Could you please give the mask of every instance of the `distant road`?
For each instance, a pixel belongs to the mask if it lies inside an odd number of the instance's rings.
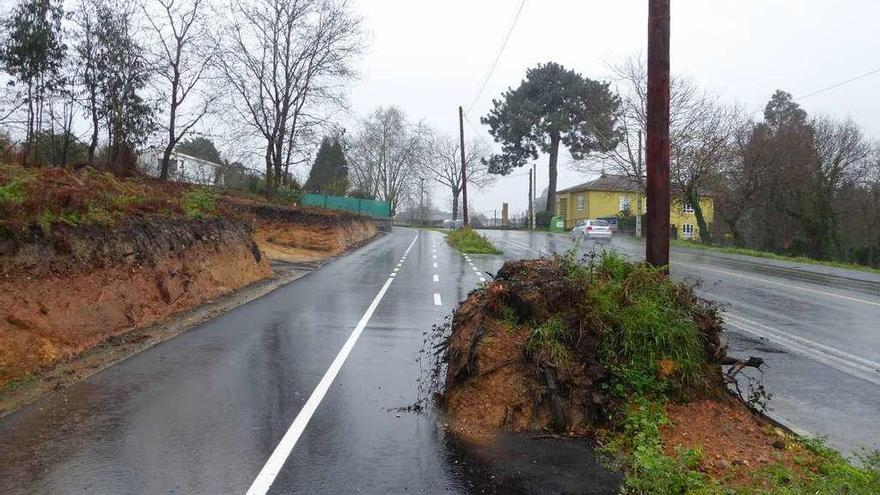
[[[880,275],[860,271],[690,249],[672,249],[671,274],[676,278],[699,283],[702,295],[721,304],[724,310],[732,355],[763,357],[768,366],[764,382],[774,397],[770,402],[773,416],[788,425],[814,435],[826,435],[830,444],[845,451],[880,444],[880,332]],[[568,234],[486,230],[485,234],[503,250],[505,258],[531,257],[577,249],[582,252],[606,246],[575,245]],[[618,235],[609,247],[636,259],[643,257],[644,246],[632,238]]]

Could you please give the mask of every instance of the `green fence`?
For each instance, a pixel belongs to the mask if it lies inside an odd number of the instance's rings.
[[[391,206],[388,202],[357,198],[333,196],[317,194],[304,194],[302,200],[303,206],[312,206],[343,210],[364,215],[368,215],[375,218],[389,218],[391,215]]]

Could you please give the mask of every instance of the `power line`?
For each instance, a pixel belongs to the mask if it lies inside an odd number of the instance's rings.
[[[880,72],[880,67],[858,76],[842,81],[832,85],[799,97],[795,98],[795,100],[801,100],[815,95],[838,87],[851,82],[861,79]]]
[[[482,82],[479,90],[476,95],[468,106],[465,113],[470,113],[485,88],[499,61],[501,56],[505,49],[515,27],[525,4],[527,0],[522,0],[511,25],[495,58],[488,72]]]

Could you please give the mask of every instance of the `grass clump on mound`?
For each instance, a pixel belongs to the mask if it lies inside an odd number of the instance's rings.
[[[502,252],[495,247],[486,237],[469,228],[462,228],[449,232],[446,236],[447,243],[461,252],[468,254],[501,254]]]
[[[554,431],[561,434],[597,436],[611,463],[626,473],[624,493],[678,494],[689,493],[757,493],[782,494],[809,493],[855,494],[880,493],[880,453],[866,455],[858,468],[833,451],[799,439],[760,417],[727,392],[721,363],[730,363],[721,337],[722,321],[716,305],[697,296],[691,286],[670,280],[664,272],[642,263],[630,263],[614,252],[578,258],[572,253],[552,258],[506,262],[489,284],[471,293],[454,314],[451,333],[438,346],[445,369],[445,386],[441,397],[451,431],[464,435],[498,431]]]

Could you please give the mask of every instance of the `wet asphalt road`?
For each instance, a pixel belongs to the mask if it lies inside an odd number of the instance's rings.
[[[450,313],[455,304],[479,283],[481,275],[466,258],[446,246],[441,233],[397,228],[394,232],[292,283],[1,419],[0,424],[0,494],[132,493],[245,493],[300,413],[365,314],[375,310],[271,484],[271,493],[614,493],[618,476],[597,467],[589,442],[506,437],[495,447],[469,445],[445,435],[436,414],[398,412],[417,400],[418,356],[424,333]],[[493,270],[502,262],[497,258],[476,261]]]
[[[589,250],[594,246],[576,245],[564,234],[486,231],[504,252],[503,256],[462,256],[445,245],[441,233],[415,230],[397,229],[392,233],[284,287],[0,420],[0,493],[244,493],[257,476],[380,291],[388,284],[368,323],[271,484],[269,493],[613,493],[616,477],[596,467],[589,443],[507,437],[494,447],[468,445],[445,434],[435,415],[397,411],[417,400],[418,355],[425,332],[448,315],[456,303],[507,259],[532,257],[572,249]],[[673,276],[702,281],[702,292],[726,306],[733,354],[762,356],[769,364],[765,382],[772,393],[773,416],[810,433],[828,435],[831,444],[847,451],[880,443],[880,373],[870,368],[880,355],[880,277],[871,274],[724,255],[679,251],[673,254]],[[612,247],[637,258],[642,248],[630,239],[615,239]]]
[[[830,445],[845,452],[880,447],[880,275],[857,271],[685,249],[672,249],[671,276],[700,284],[699,292],[720,304],[724,310],[731,355],[756,356],[765,359],[764,385],[773,396],[769,403],[771,416],[790,427],[813,436],[824,436]],[[611,248],[635,259],[643,257],[643,246],[630,237],[616,237],[611,245],[575,244],[568,234],[534,233],[507,231],[484,231],[505,252],[504,258],[526,258],[577,249],[581,252]],[[499,260],[477,260],[490,271],[499,265]]]

